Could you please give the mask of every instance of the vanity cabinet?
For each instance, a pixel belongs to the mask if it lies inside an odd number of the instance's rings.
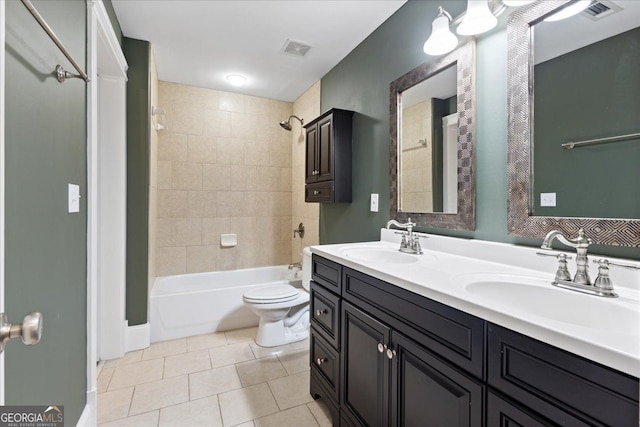
[[[324,398],[330,408],[335,426],[363,427],[438,426],[509,427],[596,426],[637,427],[639,423],[639,382],[636,378],[466,313],[314,254],[312,259],[311,378],[311,395]]]
[[[351,188],[352,126],[353,111],[332,109],[309,123],[305,126],[306,132],[305,190],[305,202],[351,202],[352,193]]]

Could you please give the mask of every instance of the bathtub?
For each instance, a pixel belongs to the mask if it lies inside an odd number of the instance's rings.
[[[151,342],[161,341],[195,335],[258,325],[258,317],[243,305],[242,296],[247,290],[270,284],[288,284],[301,289],[301,272],[288,270],[287,266],[272,266],[231,271],[189,274],[156,278],[150,297],[150,312]]]

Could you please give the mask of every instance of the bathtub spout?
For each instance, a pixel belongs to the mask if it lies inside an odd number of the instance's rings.
[[[296,324],[300,319],[303,315],[308,314],[309,310],[309,304],[305,304],[300,306],[292,308],[290,314],[283,321],[285,327],[290,327]],[[293,311],[296,310],[298,311]]]

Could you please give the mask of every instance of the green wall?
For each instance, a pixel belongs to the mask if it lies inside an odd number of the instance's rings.
[[[25,347],[18,338],[7,344],[5,363],[6,404],[64,405],[66,425],[75,425],[85,405],[87,380],[87,313],[86,309],[87,263],[86,114],[87,84],[78,78],[59,84],[52,73],[57,63],[68,65],[67,61],[19,1],[7,1],[6,6],[6,69],[2,71],[6,85],[6,191],[4,203],[6,210],[6,271],[5,308],[10,321],[17,323],[30,311],[41,311],[44,317],[42,340],[37,346]],[[86,64],[86,3],[81,1],[55,1],[33,0],[34,5],[81,65]],[[67,214],[67,183],[79,184],[82,196],[80,213]]]
[[[389,83],[423,62],[434,60],[423,53],[422,47],[431,30],[430,26],[439,3],[455,16],[465,10],[466,1],[448,1],[439,2],[409,1],[355,49],[321,80],[321,110],[326,111],[332,107],[354,110],[353,141],[353,202],[349,204],[320,204],[320,243],[367,241],[379,239],[379,230],[389,219]],[[439,234],[529,245],[540,245],[541,239],[510,238],[507,233],[507,43],[506,30],[502,27],[479,37],[476,52],[476,102],[477,110],[476,191],[477,223],[475,232],[466,232],[427,228],[420,230]],[[619,248],[594,246],[591,252],[634,258],[640,257],[640,248]],[[369,198],[371,193],[380,193],[380,208],[378,213],[369,213]]]
[[[537,65],[535,71],[534,137],[535,141],[535,212],[541,215],[556,216],[577,216],[623,218],[640,218],[640,200],[638,188],[640,181],[640,139],[566,150],[560,147],[565,142],[640,132],[640,54],[640,27]],[[540,207],[540,192],[557,192],[557,207]]]
[[[126,281],[126,317],[130,326],[147,323],[148,279],[148,252],[149,182],[150,120],[150,51],[151,47],[149,42],[123,37],[123,51],[129,66],[127,88],[127,204]]]

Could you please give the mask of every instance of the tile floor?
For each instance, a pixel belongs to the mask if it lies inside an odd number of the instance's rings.
[[[325,406],[320,401],[314,401],[309,394],[309,340],[269,349],[256,346],[254,339],[257,328],[246,328],[155,343],[146,349],[128,353],[122,358],[99,363],[98,369],[98,422],[100,426],[163,427],[232,427],[331,427],[331,418]]]

